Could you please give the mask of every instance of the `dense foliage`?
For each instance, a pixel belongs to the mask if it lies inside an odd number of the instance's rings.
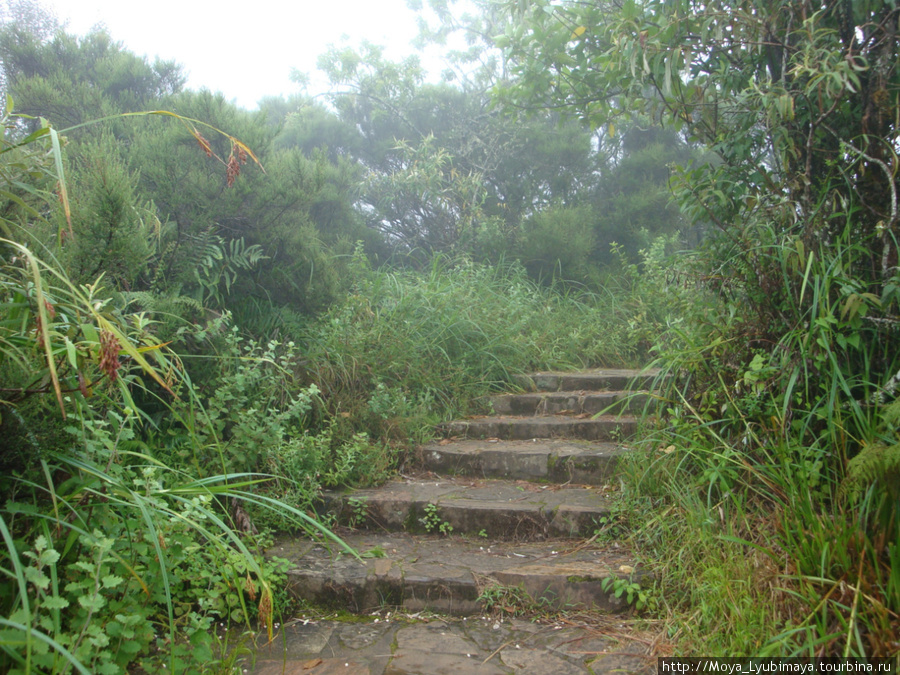
[[[661,325],[669,309],[664,302],[636,303],[553,280],[556,273],[587,280],[594,246],[590,197],[578,200],[579,174],[592,171],[591,135],[546,116],[517,135],[488,105],[488,97],[415,81],[371,51],[366,63],[332,78],[386,89],[374,109],[336,89],[334,112],[304,97],[264,100],[260,113],[245,112],[208,91],[186,91],[177,65],[141,60],[100,30],[79,38],[63,32],[32,2],[8,4],[0,39],[3,81],[8,98],[0,160],[0,430],[2,434],[2,555],[0,668],[14,672],[123,672],[138,666],[150,671],[227,671],[236,653],[212,629],[216,622],[268,626],[286,608],[280,563],[258,553],[272,529],[304,529],[324,537],[330,533],[309,517],[323,488],[378,481],[406,462],[438,421],[469,409],[472,400],[526,368],[638,362],[650,343],[627,323],[637,313],[645,326]],[[576,265],[554,228],[555,221],[587,235]],[[619,289],[637,283],[636,269],[622,251]],[[395,104],[423,133],[387,113]],[[533,174],[533,195],[516,177],[526,169]],[[464,132],[476,119],[483,148]]]
[[[288,601],[278,592],[282,567],[258,554],[272,529],[305,529],[320,537],[331,534],[309,517],[323,488],[380,480],[415,459],[415,449],[443,418],[477,411],[478,397],[528,369],[657,363],[663,367],[659,428],[631,470],[626,506],[649,523],[634,537],[665,569],[658,608],[676,628],[686,653],[897,654],[900,619],[900,417],[896,395],[900,374],[897,172],[898,9],[891,1],[769,2],[477,0],[460,16],[443,0],[428,2],[440,25],[423,25],[423,40],[467,35],[442,83],[428,80],[416,58],[391,63],[374,44],[330,51],[320,64],[333,85],[326,102],[306,95],[266,99],[251,113],[208,91],[187,91],[179,65],[136,57],[103,30],[72,37],[32,0],[16,0],[1,7],[0,82],[9,96],[0,148],[0,551],[0,668],[20,672],[125,672],[128,668],[227,671],[234,654],[210,629],[216,621],[271,623]]]
[[[510,60],[511,79],[502,91],[506,100],[564,108],[597,126],[610,126],[637,113],[703,143],[715,161],[680,168],[673,187],[686,216],[712,229],[704,246],[681,266],[699,296],[682,324],[673,325],[660,357],[669,378],[669,430],[661,435],[661,447],[680,451],[655,469],[655,479],[672,472],[668,489],[679,504],[730,514],[722,529],[771,557],[761,567],[781,564],[795,576],[795,585],[767,607],[768,628],[737,633],[734,644],[717,644],[715,651],[863,654],[896,654],[900,597],[897,478],[900,474],[896,389],[900,369],[897,171],[899,85],[897,28],[900,11],[894,2],[656,2],[537,2],[500,4],[518,18],[496,40]],[[678,487],[685,471],[694,475],[702,500]],[[708,627],[701,623],[694,638],[702,642]]]

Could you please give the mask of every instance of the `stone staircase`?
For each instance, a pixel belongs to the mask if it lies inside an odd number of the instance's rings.
[[[536,605],[568,610],[597,609],[615,613],[625,608],[624,598],[615,596],[609,577],[633,579],[642,575],[626,551],[616,545],[602,545],[590,540],[610,513],[607,492],[617,459],[626,449],[621,443],[636,431],[635,411],[647,403],[646,391],[656,373],[625,370],[599,370],[576,373],[537,373],[518,382],[523,392],[492,396],[487,403],[494,414],[447,423],[443,430],[446,438],[423,447],[420,471],[376,488],[327,494],[325,511],[342,527],[341,537],[362,555],[361,561],[322,541],[284,539],[270,552],[295,563],[288,574],[290,591],[299,598],[342,611],[369,613],[390,608],[408,613],[431,612],[455,617],[483,614],[483,593],[506,588],[525,592]]]

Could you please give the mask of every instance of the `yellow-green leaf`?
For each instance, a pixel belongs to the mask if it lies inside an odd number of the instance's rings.
[[[140,347],[136,350],[140,353],[144,353],[147,352],[162,349],[172,343],[167,341],[166,343],[162,343],[156,344]]]
[[[93,343],[99,343],[99,335],[96,329],[93,324],[85,323],[80,326],[84,335],[85,339]]]
[[[68,358],[69,362],[72,367],[77,369],[77,350],[75,346],[67,336],[64,336],[64,340]]]

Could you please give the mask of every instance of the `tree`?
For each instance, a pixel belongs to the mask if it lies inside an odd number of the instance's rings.
[[[185,77],[180,67],[175,62],[156,60],[153,64],[127,51],[104,30],[95,30],[81,39],[58,29],[50,36],[41,32],[33,32],[28,25],[9,23],[0,30],[0,60],[6,92],[14,92],[17,113],[53,119],[58,127],[65,128],[118,113],[144,110],[162,97],[178,92],[183,88]],[[32,130],[38,126],[36,121],[30,124]]]
[[[682,209],[693,220],[707,219],[720,233],[716,254],[720,261],[738,256],[742,261],[724,288],[748,304],[759,340],[776,341],[799,320],[806,252],[850,236],[854,242],[853,288],[880,300],[865,303],[891,317],[898,297],[891,291],[897,263],[897,129],[895,115],[900,88],[896,23],[900,9],[890,2],[756,2],[627,1],[619,8],[603,2],[550,3],[539,0],[520,10],[522,21],[501,38],[515,81],[503,91],[507,100],[562,106],[599,128],[636,112],[680,130],[704,145],[717,159],[676,175]],[[785,247],[798,251],[804,262],[785,278],[781,256],[769,254]]]
[[[446,150],[435,145],[434,136],[428,136],[415,147],[402,142],[397,145],[399,165],[389,173],[371,173],[363,189],[374,207],[370,222],[396,244],[399,251],[419,257],[424,253],[429,258],[436,252],[471,251],[481,239],[482,230],[495,228],[495,223],[489,223],[481,208],[484,197],[483,181],[478,174],[460,172],[454,166],[454,160]]]
[[[900,472],[897,388],[900,366],[900,267],[898,263],[898,186],[900,135],[900,6],[892,0],[623,0],[501,2],[521,19],[498,40],[507,53],[512,80],[502,91],[506,101],[562,108],[600,128],[637,114],[674,129],[703,144],[712,160],[674,171],[680,206],[690,222],[707,221],[713,230],[698,257],[692,288],[705,302],[691,308],[690,320],[668,334],[676,349],[659,344],[671,373],[690,373],[672,397],[673,438],[689,439],[692,457],[683,464],[712,502],[727,510],[735,494],[742,521],[756,504],[765,521],[775,504],[786,513],[771,538],[803,580],[790,594],[809,603],[808,619],[785,618],[786,629],[768,643],[797,654],[892,654],[896,626],[875,614],[900,612],[900,592],[881,585],[899,543],[897,478]],[[830,578],[854,588],[871,588],[872,613],[833,597]],[[858,554],[844,563],[833,554],[831,533],[845,527]],[[723,477],[724,457],[734,457],[744,477]],[[829,523],[818,539],[808,535],[820,521]],[[678,501],[681,483],[669,493]]]
[[[639,251],[648,247],[655,236],[678,233],[685,244],[697,246],[704,223],[688,223],[673,199],[670,182],[675,166],[687,166],[690,162],[701,159],[700,153],[674,131],[651,123],[633,119],[617,125],[614,131],[618,143],[612,155],[601,170],[593,191],[593,204],[597,215],[596,228],[597,247],[594,256],[595,261],[602,266],[614,262],[610,244],[617,243],[629,258],[637,259]]]
[[[46,40],[53,36],[61,27],[59,21],[54,12],[43,6],[36,0],[4,0],[0,5],[0,25],[15,25],[26,29],[30,33],[42,40]]]
[[[778,430],[789,439],[792,415],[818,409],[817,418],[803,425],[804,445],[821,447],[828,469],[841,471],[840,459],[892,440],[891,423],[878,424],[868,401],[889,398],[900,362],[895,333],[900,313],[900,268],[898,264],[898,125],[895,113],[900,105],[900,7],[891,1],[763,2],[753,0],[701,3],[683,0],[561,2],[534,1],[526,5],[503,3],[522,19],[497,40],[506,51],[512,80],[502,88],[503,99],[523,105],[554,105],[602,129],[637,114],[674,129],[703,144],[710,158],[703,164],[677,168],[672,176],[682,211],[691,223],[707,222],[713,231],[700,259],[705,268],[699,281],[740,312],[726,327],[711,319],[709,340],[725,329],[734,370],[728,377],[711,370],[703,387],[717,388],[730,377],[738,383],[759,349],[772,354],[770,389],[785,422]],[[817,408],[839,389],[851,415],[834,423],[836,402],[826,410]]]
[[[848,198],[847,205],[865,212],[863,232],[872,235],[879,222],[883,274],[894,257],[885,233],[897,226],[896,189],[893,182],[895,120],[890,113],[898,103],[896,8],[892,2],[760,2],[626,1],[620,7],[601,1],[553,3],[541,0],[518,6],[522,22],[511,27],[499,42],[506,50],[515,84],[506,88],[506,99],[564,107],[599,128],[635,111],[685,131],[715,152],[722,163],[705,171],[705,188],[694,182],[693,194],[723,229],[764,207],[780,210],[779,219],[809,242],[840,229],[843,224],[822,216],[818,199],[835,188]]]
[[[136,193],[138,176],[128,170],[111,138],[107,137],[98,142],[86,144],[76,160],[67,171],[72,230],[78,233],[59,250],[59,257],[74,283],[91,283],[102,274],[111,287],[131,290],[145,272],[153,250],[152,242],[154,235],[159,235],[159,220],[152,204],[142,202]],[[63,232],[67,223],[59,223],[56,229]],[[58,213],[58,219],[64,220],[64,213]]]
[[[256,149],[266,173],[252,169],[231,185],[221,172],[221,161],[236,155],[226,136],[204,139],[205,146],[199,149],[197,140],[162,119],[133,130],[129,137],[129,157],[141,167],[141,188],[153,197],[162,219],[171,225],[160,241],[164,252],[156,278],[168,289],[192,288],[198,261],[204,259],[203,248],[212,234],[226,241],[241,240],[248,246],[259,246],[270,261],[253,272],[240,274],[230,291],[235,297],[288,306],[302,312],[314,312],[328,305],[341,290],[340,275],[331,250],[349,253],[356,239],[367,239],[367,233],[350,207],[355,173],[346,161],[331,162],[323,153],[312,152],[308,158],[299,147],[272,148],[280,127],[265,124],[266,111],[253,113],[238,108],[219,95],[205,91],[180,93],[163,102],[189,118],[202,119],[236,137],[245,139],[248,146]]]
[[[483,162],[481,170],[488,185],[484,211],[505,219],[507,231],[515,234],[517,251],[529,261],[529,269],[583,269],[576,277],[583,278],[586,268],[572,263],[567,254],[555,259],[548,250],[563,251],[568,241],[593,242],[587,253],[593,266],[602,268],[617,260],[610,252],[615,241],[628,256],[637,260],[639,251],[656,235],[689,230],[672,200],[668,182],[672,163],[685,163],[697,153],[681,134],[663,130],[649,118],[627,115],[610,124],[585,123],[557,100],[506,97],[499,106],[491,97],[491,88],[504,88],[518,67],[498,46],[505,33],[514,34],[523,30],[522,2],[513,7],[492,0],[478,0],[465,4],[466,11],[459,11],[460,3],[444,0],[429,0],[421,14],[422,42],[464,44],[465,48],[450,50],[451,79],[463,91],[481,102],[489,113],[483,126],[467,123],[464,130],[478,129],[476,138],[496,138],[494,144],[479,143],[497,149],[495,162]],[[534,243],[540,240],[547,250],[537,251]],[[586,252],[579,249],[577,256],[582,260]],[[431,17],[437,17],[436,25],[428,24]],[[585,225],[592,231],[586,240]]]
[[[578,123],[564,121],[552,113],[507,115],[492,106],[484,81],[491,78],[488,74],[454,85],[424,83],[420,65],[414,58],[397,64],[384,60],[381,48],[364,44],[360,50],[334,50],[322,60],[334,88],[331,97],[344,129],[337,134],[335,126],[323,127],[321,114],[307,108],[289,123],[309,125],[313,119],[351,155],[364,167],[368,175],[360,193],[360,206],[370,226],[387,234],[406,251],[419,247],[428,251],[462,248],[489,259],[514,251],[523,220],[544,207],[573,205],[588,198],[588,188],[596,178],[591,132]],[[346,135],[347,130],[354,130],[356,141]]]
[[[26,129],[38,128],[41,116],[71,130],[66,132],[73,181],[80,184],[78,173],[90,178],[77,191],[73,224],[80,232],[59,256],[75,279],[105,269],[120,288],[188,298],[221,307],[249,302],[264,306],[283,304],[304,312],[318,311],[334,299],[343,287],[336,253],[349,253],[360,238],[377,250],[376,236],[364,227],[352,204],[359,172],[342,154],[316,150],[314,145],[300,147],[282,132],[297,125],[283,125],[286,103],[275,113],[253,113],[239,109],[218,93],[182,91],[184,76],[175,64],[137,58],[103,31],[94,31],[82,39],[58,30],[49,35],[31,33],[28,26],[13,23],[0,30],[0,58],[17,110],[36,119],[19,118]],[[135,120],[121,114],[150,109],[171,110],[225,132],[215,135],[189,121],[179,125],[160,116]],[[267,174],[246,163],[248,147],[268,170]],[[157,220],[152,240],[133,231]],[[258,250],[271,261],[268,265],[247,266]],[[323,113],[319,118],[339,124],[334,116]],[[100,242],[106,258],[94,255]],[[102,195],[103,185],[115,189]],[[133,255],[121,256],[131,246]]]

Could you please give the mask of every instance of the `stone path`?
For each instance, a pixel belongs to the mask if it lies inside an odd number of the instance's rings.
[[[558,622],[541,625],[520,619],[500,620],[486,616],[474,616],[455,620],[372,619],[364,624],[333,621],[299,621],[282,628],[276,641],[258,650],[255,675],[461,675],[469,674],[586,675],[590,673],[652,673],[656,671],[656,658],[648,655],[652,644],[649,640],[620,638],[629,628],[618,623],[592,627],[576,622]]]
[[[640,581],[644,574],[618,542],[597,543],[594,536],[609,513],[607,494],[617,457],[627,450],[621,443],[636,430],[632,411],[646,402],[644,393],[654,374],[625,370],[600,370],[577,373],[537,373],[521,380],[525,392],[490,397],[493,414],[445,424],[445,439],[423,447],[419,472],[371,489],[328,494],[325,505],[341,528],[341,536],[363,556],[359,560],[320,540],[283,539],[269,553],[292,561],[288,584],[293,595],[318,605],[367,617],[357,622],[299,620],[281,628],[274,643],[258,652],[257,675],[343,673],[438,675],[442,673],[594,673],[651,672],[656,666],[651,643],[621,628],[624,598],[614,596],[615,583]],[[566,619],[543,624],[488,616],[485,601],[516,613],[522,604]],[[571,621],[581,613],[590,613],[590,621]]]

